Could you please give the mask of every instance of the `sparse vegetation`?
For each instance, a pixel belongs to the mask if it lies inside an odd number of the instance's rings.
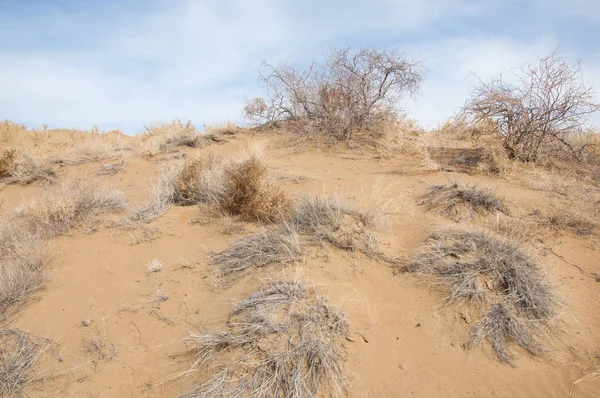
[[[147,263],[146,270],[147,274],[155,273],[160,271],[164,268],[164,263],[161,261],[157,259],[153,259]]]
[[[545,351],[543,341],[553,330],[553,322],[557,316],[558,300],[546,278],[542,267],[535,258],[514,241],[488,232],[453,229],[438,232],[432,235],[429,241],[414,257],[407,271],[430,278],[445,291],[446,303],[467,302],[480,315],[480,319],[472,329],[468,347],[478,346],[484,339],[488,342],[497,358],[512,365],[513,355],[509,347],[512,344],[519,346],[535,356]]]
[[[184,122],[177,119],[170,123],[156,124],[151,126],[145,127],[145,131],[140,137],[140,143],[143,149],[144,154],[151,157],[160,153],[171,152],[183,147],[194,148],[199,148],[207,146],[210,142],[218,140],[214,134],[203,134],[197,130],[195,126],[190,121]]]
[[[378,240],[373,230],[377,228],[382,220],[382,215],[386,214],[386,208],[381,204],[377,206],[369,206],[369,212],[360,212],[347,206],[340,196],[320,197],[311,197],[305,196],[300,199],[296,205],[292,218],[292,222],[302,234],[307,235],[312,242],[325,242],[343,250],[357,251],[373,258],[384,258],[383,254],[377,249]]]
[[[222,252],[213,257],[211,264],[219,276],[221,283],[227,283],[237,278],[242,274],[251,269],[261,268],[273,264],[278,264],[283,265],[291,263],[300,259],[302,254],[302,249],[299,237],[293,226],[288,224],[283,227],[270,230],[260,234],[247,236],[234,241],[232,245]]]
[[[0,156],[0,180],[11,176],[15,166],[16,150],[4,150]]]
[[[449,184],[445,185],[433,185],[424,202],[430,210],[436,211],[457,222],[471,219],[476,215],[486,215],[500,212],[505,214],[509,213],[508,209],[503,200],[490,188],[481,188],[476,185],[463,184],[460,180],[449,180]]]
[[[600,201],[594,199],[589,195],[580,196],[574,195],[562,200],[558,199],[553,200],[548,209],[537,209],[530,215],[540,226],[555,229],[571,231],[579,235],[589,235],[593,233],[598,224],[600,217]]]
[[[0,325],[4,325],[21,309],[27,304],[29,295],[44,286],[47,280],[47,264],[48,260],[44,248],[44,243],[40,237],[32,233],[20,223],[0,220]]]
[[[284,124],[286,128],[301,134],[321,134],[339,140],[355,139],[362,135],[369,137],[379,136],[381,127],[397,119],[399,112],[398,106],[402,97],[416,93],[421,80],[421,67],[418,61],[409,60],[405,55],[398,52],[367,48],[356,50],[347,47],[332,50],[328,53],[324,62],[314,62],[305,68],[299,68],[285,63],[277,68],[265,63],[260,78],[266,92],[266,98],[256,98],[248,102],[245,108],[246,117],[252,122],[258,125],[266,124],[271,125]]]
[[[164,183],[169,186],[172,191],[173,203],[179,205],[190,205],[202,203],[213,204],[218,204],[222,202],[225,195],[223,184],[225,163],[224,159],[212,153],[206,154],[208,155],[191,159],[187,159],[182,163],[174,167],[167,170],[163,176]]]
[[[126,224],[152,221],[163,213],[172,205],[187,205],[202,204],[213,205],[227,214],[237,216],[246,221],[273,222],[284,220],[289,217],[291,202],[282,190],[274,184],[268,175],[268,166],[255,154],[251,154],[244,159],[227,161],[220,157],[209,153],[208,155],[168,165],[156,185],[151,200],[139,206],[134,213],[125,220]]]
[[[68,152],[52,159],[52,162],[61,164],[72,165],[79,165],[109,160],[114,161],[118,160],[123,157],[122,148],[110,146],[100,141],[84,141]]]
[[[120,172],[125,170],[126,165],[124,161],[120,161],[118,162],[108,163],[104,163],[97,168],[94,173],[94,174],[99,175],[110,175],[108,176],[114,175]]]
[[[268,179],[268,167],[255,155],[251,155],[248,159],[230,164],[225,168],[224,179],[224,195],[222,201],[222,208],[231,214],[238,215],[244,220],[251,221],[275,222],[288,218],[291,208],[291,203],[283,191]]]
[[[24,331],[17,329],[1,329],[0,334],[0,396],[5,397],[22,396],[25,388],[34,382],[44,378],[35,371],[34,367],[40,356],[50,348],[52,342],[46,339],[37,338]]]
[[[69,232],[72,227],[90,220],[99,215],[107,213],[123,211],[126,207],[126,200],[122,192],[111,187],[105,187],[81,181],[71,181],[64,183],[57,188],[25,204],[18,209],[15,215],[19,221],[27,230],[40,237],[49,238]]]
[[[322,396],[341,397],[346,393],[348,386],[344,370],[345,353],[344,340],[349,334],[349,323],[341,310],[328,304],[315,290],[300,282],[272,281],[240,303],[230,314],[226,330],[213,333],[191,333],[186,340],[196,361],[186,375],[191,375],[206,365],[213,376],[207,380],[197,384],[180,398],[209,397],[275,397],[279,396],[294,397]]]

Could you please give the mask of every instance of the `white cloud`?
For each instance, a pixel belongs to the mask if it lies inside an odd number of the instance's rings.
[[[379,0],[374,2],[334,0],[308,3],[288,0],[227,1],[159,0],[159,6],[145,11],[140,6],[128,14],[98,17],[94,11],[72,14],[57,11],[42,18],[32,16],[28,24],[10,23],[0,27],[1,37],[9,37],[13,28],[36,42],[25,42],[19,49],[0,41],[4,56],[0,66],[0,116],[35,124],[86,127],[96,124],[103,128],[120,127],[132,132],[141,130],[143,124],[178,117],[209,124],[239,119],[244,98],[258,94],[256,73],[262,59],[272,61],[317,56],[328,44],[338,42],[392,46],[410,50],[411,54],[422,58],[428,70],[419,102],[409,105],[409,112],[421,122],[430,125],[442,122],[465,100],[476,80],[470,73],[485,78],[539,57],[558,45],[560,41],[551,36],[525,38],[520,40],[462,33],[457,37],[440,34],[438,24],[465,18],[492,18],[497,7],[518,4],[520,0],[483,1],[469,0]],[[586,72],[593,77],[600,77],[600,59],[585,59]],[[42,41],[46,32],[56,32],[65,42]],[[580,12],[586,0],[574,0],[573,13]],[[556,1],[556,5],[559,14],[564,7]]]

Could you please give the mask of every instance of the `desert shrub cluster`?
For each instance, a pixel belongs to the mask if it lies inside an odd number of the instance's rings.
[[[211,264],[220,279],[219,283],[229,283],[250,270],[261,268],[273,264],[282,266],[300,260],[303,252],[299,236],[292,225],[287,225],[282,227],[275,228],[256,235],[250,235],[236,240],[227,248],[212,258]]]
[[[291,210],[291,201],[269,176],[267,164],[256,154],[251,154],[238,160],[228,159],[209,153],[199,157],[187,159],[181,162],[168,165],[164,170],[160,179],[156,182],[154,192],[150,201],[138,207],[134,215],[128,218],[135,220],[152,220],[171,205],[189,205],[202,204],[213,205],[224,213],[239,217],[243,220],[252,222],[256,221],[270,223],[287,219]]]
[[[71,228],[92,221],[102,214],[121,211],[125,208],[126,202],[123,194],[113,188],[103,187],[80,181],[73,181],[54,188],[39,198],[27,202],[13,213],[0,219],[0,396],[19,396],[27,385],[38,378],[34,365],[52,343],[44,339],[38,339],[21,330],[6,328],[18,312],[26,306],[32,294],[43,287],[48,279],[48,266],[50,258],[46,250],[47,239],[69,232]]]
[[[484,216],[489,214],[500,213],[508,214],[509,212],[504,200],[497,195],[494,190],[488,187],[481,188],[476,185],[463,184],[460,180],[450,180],[448,184],[433,185],[428,193],[424,202],[429,209],[444,215],[449,218],[458,222],[472,219],[475,215],[480,215]]]
[[[343,343],[349,334],[349,323],[342,311],[331,305],[312,287],[300,282],[277,280],[271,281],[239,303],[231,312],[226,325],[222,330],[211,333],[191,333],[186,340],[196,361],[187,374],[192,374],[200,370],[209,370],[209,378],[194,385],[182,398],[203,397],[274,397],[278,396],[301,397],[327,396],[336,397],[344,396],[347,390],[347,379],[344,372],[346,353]]]
[[[463,109],[464,116],[473,124],[484,123],[491,127],[491,133],[498,137],[508,157],[527,162],[544,162],[550,159],[559,159],[586,163],[599,161],[593,155],[594,142],[590,138],[591,127],[589,123],[589,116],[600,110],[600,105],[595,102],[592,87],[585,84],[581,71],[581,62],[570,63],[555,51],[539,60],[538,65],[527,65],[515,74],[515,85],[500,77],[495,78],[477,87]]]
[[[246,117],[252,122],[258,125],[284,125],[296,133],[312,135],[318,134],[341,140],[347,140],[361,135],[372,136],[380,135],[380,128],[395,120],[400,112],[399,104],[402,98],[417,92],[422,76],[421,66],[418,61],[411,60],[404,54],[393,51],[365,48],[355,51],[347,47],[331,50],[323,62],[314,62],[304,68],[286,64],[276,67],[264,63],[260,78],[266,93],[266,98],[256,98],[248,102],[245,108]]]
[[[438,286],[444,292],[446,303],[467,302],[479,318],[472,328],[467,346],[472,347],[478,346],[482,341],[487,341],[496,357],[504,362],[512,364],[514,356],[510,346],[515,345],[536,356],[545,352],[544,342],[552,330],[552,324],[556,320],[559,301],[545,275],[542,265],[518,242],[490,232],[465,229],[449,229],[434,233],[429,240],[413,258],[406,271],[424,276]]]
[[[15,219],[27,229],[36,235],[45,238],[50,238],[69,232],[72,227],[94,220],[98,215],[114,212],[120,212],[126,209],[128,203],[123,193],[115,188],[106,186],[99,186],[79,180],[75,181],[65,182],[55,189],[41,196],[26,203],[16,210]]]

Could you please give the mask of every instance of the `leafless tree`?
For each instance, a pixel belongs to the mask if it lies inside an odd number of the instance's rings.
[[[527,65],[515,73],[517,84],[511,84],[503,80],[502,76],[494,78],[488,83],[481,83],[463,109],[464,115],[473,122],[490,122],[496,133],[502,138],[505,149],[510,157],[525,161],[537,161],[544,157],[559,157],[583,161],[588,141],[580,138],[590,131],[589,116],[600,109],[600,105],[594,101],[594,93],[591,86],[584,84],[580,61],[571,64],[559,56],[556,50],[544,57],[535,66]]]
[[[340,139],[347,139],[358,132],[374,134],[381,123],[388,121],[399,114],[401,101],[405,95],[411,96],[417,93],[422,77],[422,70],[419,61],[410,60],[402,53],[377,49],[365,48],[354,51],[348,47],[330,50],[324,62],[313,62],[305,68],[284,64],[277,68],[265,62],[261,71],[260,80],[266,92],[266,98],[256,98],[248,102],[245,108],[246,117],[255,124],[260,124],[285,121],[294,126],[294,130],[305,134],[322,133]]]

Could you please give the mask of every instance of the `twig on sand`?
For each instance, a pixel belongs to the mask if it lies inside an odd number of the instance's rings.
[[[580,266],[571,262],[564,257],[560,255],[555,252],[550,248],[548,250],[557,257],[559,258],[570,265],[576,268],[584,275],[590,277],[594,277],[596,281],[596,282],[600,282],[600,273],[590,272],[586,270]]]

